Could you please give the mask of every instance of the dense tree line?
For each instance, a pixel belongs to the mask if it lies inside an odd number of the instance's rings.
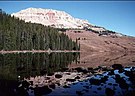
[[[45,53],[33,53],[35,54],[30,53],[10,54],[0,54],[0,79],[17,79],[17,76],[26,77],[42,75],[48,74],[60,71],[66,71],[62,69],[69,67],[67,66],[70,64],[72,64],[72,62],[76,62],[76,64],[78,59],[79,61],[79,54],[81,54],[77,52],[73,53],[66,53],[60,52],[62,53],[49,53],[51,54]]]
[[[80,49],[77,43],[77,41],[72,41],[68,36],[63,33],[59,33],[58,29],[52,28],[53,27],[44,26],[40,24],[30,23],[32,22],[26,22],[8,14],[7,14],[0,9],[0,50],[35,50],[49,50],[47,49],[56,50],[78,50]]]

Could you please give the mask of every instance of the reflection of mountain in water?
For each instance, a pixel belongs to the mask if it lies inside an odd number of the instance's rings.
[[[85,67],[95,67],[103,65],[108,66],[112,65],[113,64],[117,64],[115,63],[119,64],[122,64],[124,66],[134,66],[135,60],[135,53],[128,53],[120,52],[116,53],[118,52],[114,53],[104,52],[90,53],[91,52],[83,53],[84,52],[80,53],[80,62],[79,60],[77,64],[68,65],[70,66],[68,67],[76,67],[80,66]]]
[[[20,53],[22,54],[0,54],[0,79],[9,79],[7,80],[13,79],[17,79],[17,77],[18,75],[22,77],[27,77],[34,76],[43,75],[51,73],[62,70],[64,68],[68,66],[68,64],[70,64],[73,62],[71,61],[76,61],[79,54],[80,53],[50,53],[52,54],[44,53],[34,53],[36,54],[28,53],[24,53],[26,54]]]

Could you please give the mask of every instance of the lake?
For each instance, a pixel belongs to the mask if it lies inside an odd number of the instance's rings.
[[[97,53],[92,53],[66,52],[68,53],[60,52],[55,52],[51,53],[24,53],[4,54],[0,54],[0,96],[43,96],[48,95],[50,96],[59,95],[105,95],[110,96],[111,94],[114,95],[134,95],[135,91],[135,57],[134,59],[135,55],[134,53],[109,53],[105,52]]]

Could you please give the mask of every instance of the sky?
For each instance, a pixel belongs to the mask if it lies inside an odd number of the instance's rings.
[[[105,27],[107,29],[121,33],[126,35],[133,36],[135,37],[135,1],[0,1],[0,8],[4,11],[9,14],[14,13],[19,11],[30,7],[37,8],[53,9],[58,10],[64,11],[68,13],[74,17],[87,20],[89,21],[89,23],[99,26]]]

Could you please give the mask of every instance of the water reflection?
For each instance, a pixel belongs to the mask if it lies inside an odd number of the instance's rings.
[[[38,53],[34,54],[30,53],[22,53],[20,54],[0,54],[0,96],[43,96],[48,94],[49,95],[90,95],[88,94],[95,95],[106,95],[110,96],[111,94],[114,95],[124,95],[125,92],[127,92],[126,95],[130,95],[134,94],[135,92],[135,67],[131,67],[132,66],[134,66],[135,61],[134,54],[122,53],[117,54],[107,53],[89,54],[81,53],[81,57],[79,53],[49,53],[51,54],[45,53]],[[130,66],[130,67],[127,67],[123,69],[123,66]],[[132,94],[128,94],[131,92]],[[121,63],[119,64],[116,63]]]
[[[18,54],[0,54],[0,96],[28,96],[29,93],[27,91],[30,84],[25,80],[31,80],[33,77],[36,81],[38,79],[41,84],[42,81],[42,77],[47,75],[50,76],[54,74],[54,72],[61,71],[65,71],[66,67],[67,69],[68,64],[71,64],[72,62],[76,62],[79,57],[79,53],[49,53],[51,54],[45,53],[34,53],[36,54],[28,53],[22,53]],[[39,93],[42,92],[45,94],[45,93],[49,91],[48,86],[44,86],[42,85],[43,88],[40,87],[40,88],[35,85],[35,89],[34,91],[36,96],[40,96]],[[31,84],[36,84],[36,83],[32,81]],[[44,93],[44,90],[48,90],[46,91]],[[41,79],[39,79],[40,77]],[[52,86],[51,84],[50,86]],[[38,92],[39,91],[41,92]],[[32,96],[32,93],[31,94]]]
[[[26,54],[20,53],[22,54],[0,54],[0,79],[15,80],[19,76],[23,78],[25,77],[36,76],[48,74],[55,73],[53,72],[59,71],[66,67],[73,62],[76,62],[79,55],[79,53],[50,53],[52,54],[44,53],[34,53],[36,54],[28,53],[24,53]]]
[[[102,65],[107,66],[111,66],[113,64],[117,64],[115,63],[119,64],[122,64],[124,66],[134,66],[135,62],[135,58],[133,57],[135,57],[135,53],[133,52],[128,52],[130,53],[124,52],[114,52],[116,53],[112,52],[102,52],[98,53],[100,52],[94,53],[89,52],[85,53],[80,53],[80,61],[78,61],[78,64],[73,64],[68,66],[71,68],[82,66],[87,68],[88,67],[93,67],[104,66]]]

